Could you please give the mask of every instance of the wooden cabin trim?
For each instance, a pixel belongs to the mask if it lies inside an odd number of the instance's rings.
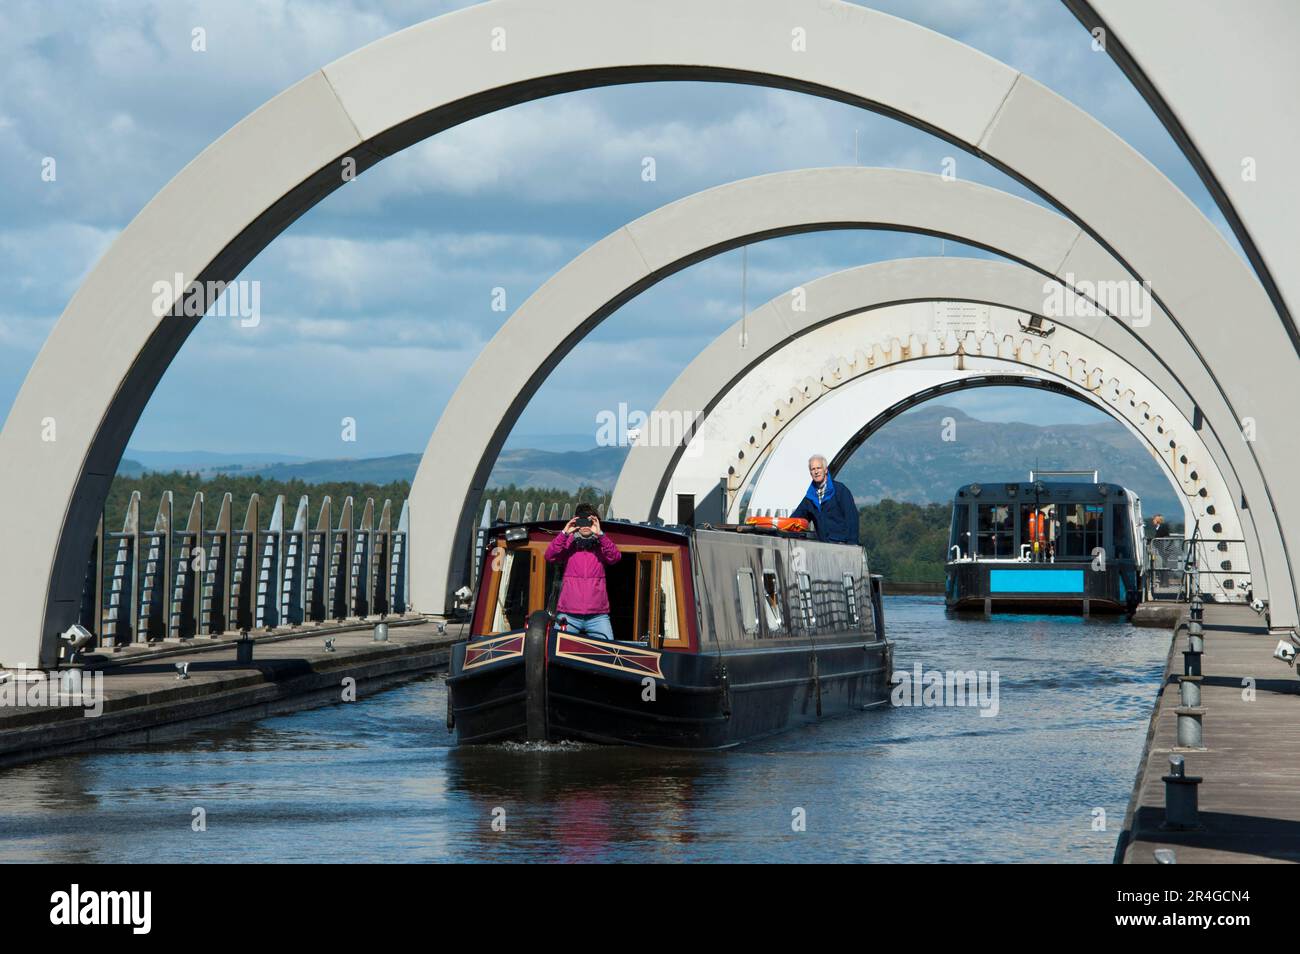
[[[664,555],[670,558],[674,576],[674,585],[677,601],[677,623],[678,639],[664,640],[661,634],[651,634],[650,643],[653,648],[670,648],[677,649],[690,648],[692,644],[685,611],[686,591],[683,584],[682,555],[686,550],[679,545],[616,543],[625,559],[630,555],[636,563],[634,582],[634,595],[640,586],[641,570],[641,557],[646,554],[655,556],[656,576],[661,572],[660,560]],[[660,596],[659,586],[651,589],[651,604],[648,610],[652,620],[657,620]],[[638,599],[633,606],[634,635],[640,633],[640,603]]]
[[[508,553],[517,556],[526,551],[529,555],[529,598],[526,616],[545,608],[545,565],[544,556],[547,543],[533,540],[508,545],[502,534],[485,554],[485,559],[494,559],[499,548],[503,555]],[[494,630],[495,618],[503,568],[492,566],[484,576],[486,588],[484,603],[481,613],[476,610],[473,631],[483,636],[496,636],[513,630]]]
[[[547,607],[545,551],[558,533],[550,528],[531,528],[529,540],[508,544],[502,531],[488,546],[484,559],[489,562],[489,568],[481,577],[482,605],[474,610],[472,632],[481,636],[495,636],[511,631],[493,629],[502,577],[502,568],[490,566],[498,550],[518,555],[523,551],[530,553],[528,616]],[[634,560],[634,597],[640,581],[640,557],[647,554],[655,556],[656,574],[662,574],[660,561],[664,555],[670,558],[676,597],[677,639],[666,640],[659,634],[652,634],[650,642],[653,648],[689,650],[694,647],[693,633],[686,608],[688,602],[694,603],[694,590],[683,568],[687,551],[685,539],[675,534],[680,541],[629,542],[627,528],[621,528],[614,534],[609,534],[623,558]],[[657,620],[661,595],[657,586],[650,593],[652,618]],[[633,606],[634,635],[640,632],[640,601]]]

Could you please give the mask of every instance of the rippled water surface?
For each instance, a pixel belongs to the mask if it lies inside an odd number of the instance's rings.
[[[0,860],[306,862],[495,860],[808,861],[1109,861],[1133,781],[1170,637],[1165,629],[1137,629],[1122,621],[1049,616],[947,617],[938,597],[889,597],[886,621],[901,669],[998,671],[999,712],[984,718],[977,708],[892,708],[847,716],[722,753],[684,754],[578,745],[455,748],[445,728],[445,684],[433,675],[355,702],[194,734],[180,740],[0,770]],[[197,808],[206,819],[206,831],[192,831]],[[1094,831],[1098,809],[1105,812],[1106,831]],[[794,831],[800,809],[807,830]]]

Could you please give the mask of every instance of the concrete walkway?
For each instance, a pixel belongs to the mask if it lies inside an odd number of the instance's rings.
[[[1188,646],[1185,626],[1175,634],[1132,798],[1116,851],[1116,862],[1153,864],[1155,848],[1173,848],[1178,863],[1300,862],[1300,680],[1291,668],[1271,656],[1280,636],[1267,632],[1260,617],[1248,607],[1206,604],[1204,616],[1205,650],[1202,661],[1203,750],[1177,748],[1176,709],[1180,704],[1178,677],[1184,670],[1182,653]],[[1204,777],[1198,793],[1202,831],[1176,832],[1163,830],[1165,787],[1161,777],[1169,773],[1169,755],[1175,752],[1184,755],[1187,775]],[[1253,700],[1246,686],[1253,679]]]
[[[256,642],[251,663],[238,663],[234,644],[226,640],[216,649],[201,644],[189,652],[109,665],[97,671],[91,659],[83,676],[84,692],[55,707],[46,703],[51,681],[30,673],[24,682],[16,672],[0,687],[0,767],[61,754],[172,737],[195,729],[315,705],[344,701],[345,679],[354,679],[356,696],[446,665],[451,644],[462,638],[463,625],[448,625],[442,634],[434,621],[392,622],[388,642],[374,642],[371,627],[334,632],[311,630],[301,636]],[[177,663],[188,663],[189,679],[178,679]],[[334,652],[326,651],[325,640],[334,636]],[[93,681],[102,678],[101,691],[92,691]],[[95,715],[95,699],[102,699],[102,710]]]

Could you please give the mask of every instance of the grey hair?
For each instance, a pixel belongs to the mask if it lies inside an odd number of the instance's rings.
[[[819,454],[815,454],[808,459],[808,464],[811,465],[815,461],[820,460],[824,466],[828,466],[828,462],[825,456]]]

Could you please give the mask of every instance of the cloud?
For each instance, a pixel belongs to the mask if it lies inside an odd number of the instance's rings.
[[[531,102],[470,121],[388,159],[308,212],[253,262],[242,277],[261,282],[263,320],[257,328],[206,319],[184,347],[140,421],[137,445],[279,450],[304,455],[336,451],[338,409],[346,404],[369,422],[363,432],[375,447],[416,449],[477,352],[525,298],[581,251],[626,222],[675,199],[734,179],[781,170],[853,163],[867,164],[938,171],[945,156],[956,157],[958,176],[1028,196],[1026,189],[984,162],[910,126],[853,107],[788,91],[720,84],[655,83],[590,90]],[[1,408],[12,400],[41,342],[88,270],[142,206],[204,147],[280,90],[366,42],[465,4],[456,0],[276,0],[235,4],[219,0],[111,0],[91,5],[9,0],[0,9],[0,247]],[[583,432],[594,409],[624,399],[651,405],[687,362],[741,314],[739,251],[685,269],[621,308],[567,358],[534,399],[525,417],[531,431]],[[1062,5],[1020,0],[882,0],[870,4],[952,36],[1025,71],[1091,112],[1147,155],[1206,210],[1212,207],[1194,174],[1145,104]],[[749,249],[746,299],[751,307],[810,279],[856,264],[941,251],[939,240],[914,235],[838,232],[762,242]],[[491,309],[495,287],[507,289],[507,311]],[[56,181],[40,177],[45,157],[56,159]],[[654,158],[654,181],[642,178],[645,158]],[[194,50],[194,30],[202,28],[206,50]],[[975,254],[948,243],[947,254]]]

